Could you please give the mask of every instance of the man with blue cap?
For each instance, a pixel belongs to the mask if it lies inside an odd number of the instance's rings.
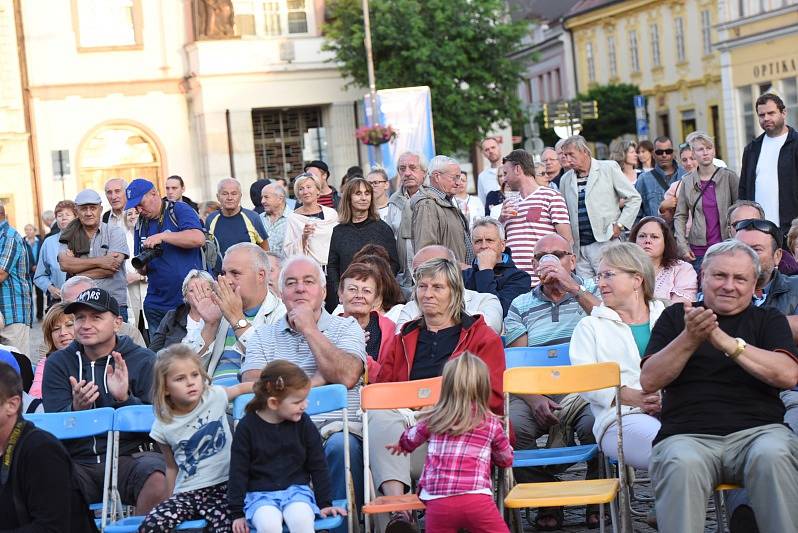
[[[150,332],[156,331],[165,313],[184,303],[181,289],[184,278],[191,269],[202,269],[201,248],[206,241],[198,214],[185,203],[162,200],[152,182],[145,179],[135,179],[126,188],[126,209],[136,208],[140,216],[135,228],[133,265],[140,273],[148,277],[148,289],[144,304],[144,312]]]

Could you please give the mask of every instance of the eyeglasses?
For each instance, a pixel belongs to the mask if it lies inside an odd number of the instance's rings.
[[[686,143],[681,143],[678,147],[680,151],[684,150],[690,147],[689,143],[685,142]]]
[[[617,272],[613,271],[606,271],[604,272],[600,272],[593,278],[595,283],[597,284],[604,280],[608,282],[612,281],[618,274]]]
[[[533,255],[536,261],[540,261],[545,255],[553,255],[559,259],[566,257],[573,254],[572,252],[566,251],[554,250],[556,251],[544,252],[539,252]]]
[[[345,290],[350,296],[356,296],[360,294],[367,297],[375,295],[375,290],[369,287],[358,287],[353,285],[349,285]]]
[[[666,155],[664,154],[670,155],[674,153],[674,150],[671,148],[667,149],[656,149],[655,152],[656,155]]]
[[[771,235],[774,239],[780,249],[782,243],[782,238],[780,229],[772,222],[768,220],[758,219],[744,219],[733,224],[736,231],[752,229],[764,233]]]

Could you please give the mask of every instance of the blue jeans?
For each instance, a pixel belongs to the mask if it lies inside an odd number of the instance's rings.
[[[149,334],[150,338],[152,338],[159,326],[163,318],[167,312],[167,310],[164,310],[152,308],[145,305],[143,309],[145,317],[147,321]]]
[[[332,489],[332,499],[343,499],[347,497],[345,468],[344,445],[344,437],[343,432],[338,432],[329,437],[324,448],[326,460],[328,465]],[[363,459],[362,442],[360,438],[350,433],[349,439],[351,472],[356,496],[356,511],[363,506],[363,485],[364,481],[363,470]],[[336,533],[345,533],[347,529],[347,522],[345,519],[340,527],[332,530]],[[357,521],[357,514],[352,518]]]

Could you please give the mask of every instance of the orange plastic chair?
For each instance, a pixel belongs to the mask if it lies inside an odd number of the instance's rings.
[[[400,496],[372,496],[370,474],[370,464],[368,434],[368,411],[407,408],[413,409],[434,406],[440,398],[442,378],[438,377],[427,379],[403,382],[370,384],[361,389],[361,402],[363,430],[364,487],[364,505],[362,509],[364,516],[366,531],[370,531],[370,522],[369,515],[374,514],[408,510],[412,511],[424,509],[424,505],[416,494],[407,494]]]
[[[616,422],[618,428],[619,472],[620,478],[516,484],[504,499],[505,508],[514,509],[541,507],[576,506],[591,504],[600,504],[600,516],[604,517],[604,505],[613,502],[617,495],[621,498],[621,531],[625,530],[624,525],[631,527],[630,518],[624,510],[629,508],[625,500],[626,491],[620,488],[626,486],[626,471],[624,459],[620,401],[620,369],[616,362],[570,366],[536,367],[519,367],[506,370],[504,375],[505,410],[511,394],[537,394],[546,395],[583,392],[608,388],[615,388]],[[513,528],[518,532],[522,527],[515,513]],[[507,469],[507,478],[512,480],[511,469]],[[601,519],[600,530],[604,533],[605,524]],[[613,515],[613,529],[619,527]],[[504,423],[509,435],[508,422]]]

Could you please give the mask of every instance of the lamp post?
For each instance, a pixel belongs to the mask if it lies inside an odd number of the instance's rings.
[[[372,122],[372,126],[379,123],[378,115],[375,73],[374,69],[372,47],[370,26],[369,5],[368,0],[362,0],[362,6],[364,21],[364,42],[367,58],[367,64]]]

